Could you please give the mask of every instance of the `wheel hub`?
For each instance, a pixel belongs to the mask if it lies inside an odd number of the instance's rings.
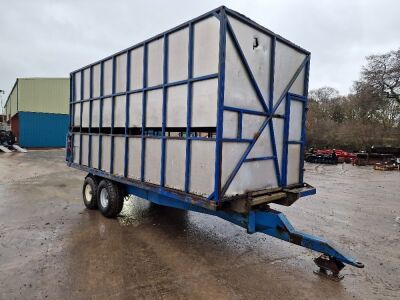
[[[92,186],[91,188],[90,184],[87,184],[85,188],[85,197],[88,202],[91,202],[92,201],[93,193]]]
[[[103,188],[100,193],[100,202],[102,207],[106,208],[108,206],[109,200],[109,195],[107,189]]]

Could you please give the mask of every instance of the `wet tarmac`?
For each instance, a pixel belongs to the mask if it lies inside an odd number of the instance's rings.
[[[63,150],[48,150],[25,153],[0,154],[0,299],[104,299],[108,298],[121,299],[143,298],[150,299],[400,299],[400,172],[378,172],[369,167],[306,165],[306,181],[318,188],[318,195],[301,199],[290,207],[275,207],[285,212],[290,221],[299,229],[331,240],[342,249],[353,254],[366,265],[364,269],[346,267],[343,272],[345,279],[338,283],[317,276],[312,272],[317,268],[311,260],[319,254],[261,234],[248,235],[243,229],[215,217],[158,206],[136,198],[126,201],[121,216],[116,219],[106,219],[97,211],[86,211],[81,200],[81,186],[85,173],[65,167]]]

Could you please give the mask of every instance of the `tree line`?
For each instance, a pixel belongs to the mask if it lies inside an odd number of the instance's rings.
[[[307,124],[307,147],[324,148],[340,148],[351,151],[365,150],[372,146],[379,146],[400,147],[400,49],[379,55],[373,55],[366,57],[366,64],[361,68],[360,78],[354,82],[351,91],[348,95],[340,95],[338,91],[331,87],[324,87],[310,91],[309,96]]]

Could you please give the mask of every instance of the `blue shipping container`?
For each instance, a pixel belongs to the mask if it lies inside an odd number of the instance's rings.
[[[18,112],[19,132],[18,142],[20,146],[28,148],[62,147],[65,147],[66,136],[69,123],[69,115],[64,114],[40,113],[28,112]]]

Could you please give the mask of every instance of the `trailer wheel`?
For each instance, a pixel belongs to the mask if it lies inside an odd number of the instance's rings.
[[[85,178],[82,191],[83,199],[83,201],[87,209],[97,209],[97,198],[98,180],[94,177],[90,175],[89,175]]]
[[[113,218],[117,216],[121,211],[123,207],[124,198],[126,194],[122,188],[116,183],[106,179],[105,179],[100,182],[98,187],[97,194],[98,207],[101,212],[105,217],[109,218]]]

